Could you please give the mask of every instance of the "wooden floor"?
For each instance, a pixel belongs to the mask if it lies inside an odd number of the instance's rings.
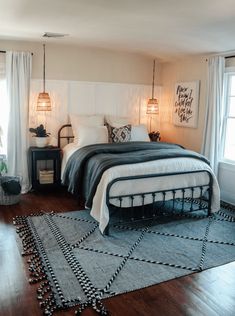
[[[157,315],[161,316],[194,315],[225,315],[223,316],[235,315],[235,262],[229,264],[177,279],[144,289],[105,300],[105,304],[112,315],[126,315],[130,316],[139,315],[153,316]],[[26,259],[22,258],[15,240],[16,235],[14,226],[12,224],[12,218],[17,215],[26,215],[39,210],[62,212],[81,209],[76,200],[69,194],[62,190],[57,193],[32,193],[22,196],[20,204],[11,206],[0,206],[0,316],[33,316],[42,315],[36,296],[36,289],[38,285],[29,285],[27,280],[29,275],[27,266]],[[74,310],[56,312],[55,315],[74,315]],[[93,311],[89,310],[84,312],[84,316],[96,315]]]

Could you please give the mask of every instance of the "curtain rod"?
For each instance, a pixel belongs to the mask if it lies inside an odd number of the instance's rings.
[[[4,53],[5,55],[6,51],[2,50],[0,50],[0,53]],[[33,56],[33,53],[30,54]]]
[[[226,56],[225,59],[234,58],[235,58],[235,55],[230,55],[232,56]]]

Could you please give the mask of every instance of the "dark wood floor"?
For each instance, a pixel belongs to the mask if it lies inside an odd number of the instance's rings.
[[[226,265],[170,281],[161,284],[106,300],[105,304],[110,311],[112,315],[126,315],[130,316],[139,315],[169,316],[186,315],[223,315],[227,316],[231,315],[235,315],[235,262]],[[22,196],[20,204],[11,206],[0,206],[0,316],[33,316],[42,315],[36,296],[36,289],[38,285],[28,285],[28,270],[25,258],[22,258],[15,240],[15,229],[12,223],[12,218],[17,215],[25,215],[40,210],[61,212],[81,209],[81,207],[74,198],[63,190],[56,193],[32,193]],[[74,310],[58,312],[54,315],[74,315]],[[84,316],[95,315],[94,311],[88,310],[84,312]]]

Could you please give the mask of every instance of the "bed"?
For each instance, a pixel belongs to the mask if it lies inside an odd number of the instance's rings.
[[[191,201],[191,211],[206,210],[208,214],[218,211],[220,207],[220,194],[218,184],[206,158],[194,152],[186,150],[178,145],[159,142],[132,141],[118,144],[103,143],[81,146],[75,142],[67,144],[63,149],[62,172],[62,183],[68,187],[68,191],[85,199],[85,207],[90,209],[90,213],[99,223],[99,228],[102,233],[108,234],[111,209],[118,209],[131,214],[129,218],[134,219],[135,209],[142,208],[141,218],[145,220],[146,214],[143,206],[147,205],[151,212],[147,211],[151,216],[155,216],[154,205],[160,202],[172,201],[172,210],[176,204],[181,199],[181,212],[183,212],[187,201]],[[74,136],[61,136],[62,130],[71,126],[67,124],[60,129],[58,140],[65,138],[69,141]],[[196,198],[198,202],[197,210],[192,208],[193,202]],[[206,193],[208,197],[208,204],[202,202]]]

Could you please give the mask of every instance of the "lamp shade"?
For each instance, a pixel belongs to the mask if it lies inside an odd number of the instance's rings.
[[[39,92],[37,103],[37,111],[51,111],[51,103],[49,94],[46,92],[41,92],[40,94]]]
[[[158,100],[154,98],[152,98],[148,100],[147,108],[146,113],[147,114],[159,114],[159,109]]]

